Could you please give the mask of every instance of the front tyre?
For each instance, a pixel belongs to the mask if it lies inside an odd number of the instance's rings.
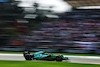
[[[56,61],[60,61],[60,63],[63,59],[59,56],[57,56],[56,59]]]

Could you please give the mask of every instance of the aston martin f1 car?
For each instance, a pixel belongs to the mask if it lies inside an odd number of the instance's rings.
[[[64,57],[63,55],[54,55],[50,53],[47,53],[43,51],[40,51],[33,54],[29,54],[31,53],[28,51],[24,51],[23,55],[26,60],[43,60],[52,61],[56,61],[69,60],[68,57]]]

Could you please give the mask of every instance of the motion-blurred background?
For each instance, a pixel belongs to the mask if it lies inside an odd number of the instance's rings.
[[[27,49],[27,50],[34,51],[44,50],[48,52],[55,52],[76,53],[95,54],[100,54],[100,12],[100,0],[0,0],[0,50],[3,51],[23,51]]]

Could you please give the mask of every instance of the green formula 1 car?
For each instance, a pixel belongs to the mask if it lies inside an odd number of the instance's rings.
[[[63,55],[54,55],[49,53],[43,52],[45,51],[40,51],[33,54],[29,54],[31,53],[28,51],[24,51],[23,55],[26,60],[45,60],[52,61],[56,61],[69,60],[68,57],[64,57]]]

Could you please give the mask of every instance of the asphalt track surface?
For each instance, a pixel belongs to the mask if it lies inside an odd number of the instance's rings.
[[[91,64],[100,64],[100,57],[91,56],[93,57],[89,56],[73,56],[69,55],[71,56],[67,55],[63,55],[66,57],[69,57],[70,60],[64,61],[63,62],[78,63]],[[23,54],[12,54],[0,53],[0,60],[4,60],[15,61],[26,61],[23,56]],[[34,60],[32,61],[36,61],[38,60]],[[51,62],[51,61],[50,60],[50,62]],[[54,62],[55,62],[55,61],[54,60]]]

